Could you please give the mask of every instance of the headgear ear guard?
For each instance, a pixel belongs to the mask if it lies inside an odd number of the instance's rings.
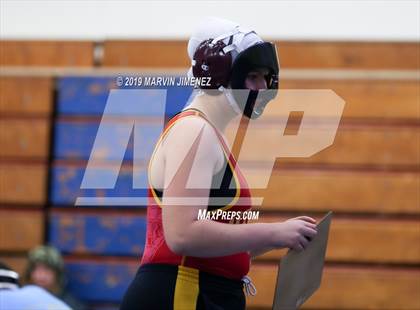
[[[225,53],[224,49],[226,46],[222,40],[212,43],[213,39],[209,39],[202,42],[197,48],[194,54],[192,65],[192,71],[194,76],[199,78],[206,77],[210,78],[209,86],[202,86],[203,89],[219,89],[220,86],[227,87],[229,83],[230,72],[232,64],[232,57],[229,52]]]

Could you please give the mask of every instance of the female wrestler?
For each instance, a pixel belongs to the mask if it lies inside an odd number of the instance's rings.
[[[200,210],[245,211],[251,209],[250,190],[223,136],[224,129],[234,118],[258,118],[265,106],[275,95],[278,85],[278,67],[275,47],[270,43],[264,42],[252,31],[243,28],[232,22],[215,18],[206,20],[189,42],[189,54],[192,60],[192,72],[195,77],[211,77],[211,86],[201,90],[186,109],[174,117],[167,125],[157,144],[149,165],[149,194],[150,200],[147,213],[148,224],[146,242],[140,268],[124,298],[121,309],[183,309],[245,309],[245,299],[241,280],[249,272],[250,258],[276,248],[304,249],[316,232],[315,219],[304,216],[277,223],[248,223],[244,221],[221,219],[212,220],[198,219]]]

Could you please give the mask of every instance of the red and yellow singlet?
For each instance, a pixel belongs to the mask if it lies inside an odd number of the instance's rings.
[[[162,192],[154,188],[149,184],[148,196],[147,219],[147,227],[146,242],[141,263],[141,265],[152,264],[165,264],[181,266],[197,269],[201,271],[232,279],[239,280],[248,273],[250,265],[250,257],[247,252],[239,253],[232,255],[220,257],[204,258],[178,255],[170,250],[165,240],[163,231],[161,203]],[[217,209],[245,212],[251,208],[251,194],[246,181],[236,164],[236,161],[218,130],[212,125],[222,146],[227,163],[226,168],[221,171],[223,180],[221,185],[217,188],[210,190],[210,200],[214,197],[222,197],[227,199],[228,203],[222,206],[208,207],[207,210],[210,211]],[[180,119],[185,117],[194,116],[202,117],[208,122],[204,115],[197,110],[189,109],[178,114],[169,121],[163,132],[159,141],[167,134],[172,126]],[[232,221],[217,219],[217,222],[232,223]],[[245,223],[247,221],[237,221],[235,224]],[[231,179],[234,186],[231,186]]]

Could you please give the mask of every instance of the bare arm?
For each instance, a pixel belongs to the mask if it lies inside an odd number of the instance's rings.
[[[165,146],[165,187],[163,197],[163,203],[162,216],[165,238],[168,245],[174,252],[183,255],[202,257],[212,257],[229,255],[241,252],[260,252],[268,249],[293,246],[298,243],[303,249],[305,245],[303,235],[312,235],[316,233],[312,219],[302,219],[288,226],[281,223],[226,224],[209,220],[198,220],[198,210],[207,208],[210,186],[216,168],[219,149],[215,145],[219,146],[217,138],[211,127],[196,120],[190,122],[186,121],[172,133]],[[179,199],[189,198],[193,197],[200,202],[194,205],[188,205],[187,201],[180,204]],[[196,190],[186,189],[185,184],[194,185],[202,189]],[[188,150],[186,155],[179,151],[186,148]],[[182,160],[175,154],[181,154]]]

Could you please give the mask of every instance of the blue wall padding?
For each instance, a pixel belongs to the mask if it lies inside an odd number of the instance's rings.
[[[51,176],[51,201],[53,205],[62,205],[74,206],[77,197],[147,197],[147,176],[145,166],[142,170],[135,174],[135,178],[146,187],[138,189],[133,189],[133,169],[129,166],[120,170],[114,188],[82,189],[81,188],[82,181],[86,166],[81,166],[69,164],[61,164],[59,165],[53,166]],[[104,176],[106,173],[111,171],[111,168],[104,166],[102,173],[92,174],[98,179],[92,181],[103,181]],[[140,205],[137,207],[142,207],[145,205]]]
[[[115,82],[116,77],[64,77],[59,79],[58,86],[57,111],[59,115],[102,115],[109,93],[110,89],[118,89]],[[163,87],[129,87],[129,89],[163,89],[167,90],[166,101],[166,115],[171,116],[180,111],[185,105],[192,92],[192,87],[167,86]],[[144,116],[161,116],[157,115],[149,114]]]
[[[62,120],[55,123],[54,155],[54,159],[88,160],[91,154],[94,143],[98,130],[100,124],[98,122],[86,121],[64,121]],[[162,127],[157,123],[149,122],[140,124],[131,130],[131,135],[135,134],[138,151],[135,157],[148,163],[156,143],[162,131]],[[103,160],[116,160],[120,159],[114,151],[116,143],[112,143],[126,134],[118,122],[107,125],[110,127],[107,133],[106,138],[109,143],[104,143],[98,152]],[[133,159],[133,153],[134,141],[132,137],[128,143],[124,159],[125,161]]]
[[[120,302],[126,290],[133,278],[138,267],[138,264],[128,263],[124,262],[118,263],[82,262],[70,262],[66,264],[68,284],[68,289],[77,297],[85,301],[92,302]]]
[[[116,255],[139,256],[143,251],[145,242],[146,228],[146,220],[144,216],[136,215],[128,215],[108,214],[104,213],[95,215],[91,214],[78,214],[76,207],[73,211],[68,213],[53,213],[50,217],[50,222],[49,237],[50,243],[64,253]]]

